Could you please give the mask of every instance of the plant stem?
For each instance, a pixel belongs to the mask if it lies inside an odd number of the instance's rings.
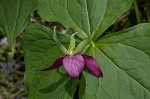
[[[150,1],[146,0],[146,11],[147,9],[146,15],[147,13],[147,18],[148,22],[150,22],[150,18],[149,11],[148,2]]]
[[[134,1],[134,5],[136,16],[137,22],[138,24],[141,23],[140,13],[138,8],[137,1],[136,0],[132,0]]]

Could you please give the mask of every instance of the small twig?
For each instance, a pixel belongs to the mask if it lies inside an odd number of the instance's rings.
[[[130,15],[130,11],[128,11],[128,12],[122,15],[114,24],[119,24],[122,20],[126,18]]]
[[[34,18],[32,18],[31,17],[30,22],[35,23],[40,23],[41,21],[39,20],[42,20],[38,17]]]

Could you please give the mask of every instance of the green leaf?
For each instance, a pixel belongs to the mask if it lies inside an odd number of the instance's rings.
[[[106,31],[104,30],[107,30],[120,16],[127,11],[128,11],[132,4],[133,0],[108,0],[107,7],[105,13],[103,17],[103,19],[98,28],[95,32],[96,32],[94,37],[96,41],[96,37],[97,39],[100,35],[101,36],[102,33]]]
[[[98,42],[98,44],[107,44],[118,43],[118,42],[122,44],[128,45],[129,46],[134,47],[144,52],[149,55],[150,58],[150,32],[149,34],[150,28],[150,24],[148,23],[143,23],[125,30],[117,33],[112,33],[106,36],[101,38]]]
[[[91,36],[100,23],[104,15],[105,10],[107,5],[107,1],[109,0],[39,0],[39,6],[38,11],[41,17],[46,20],[51,22],[58,21],[62,23],[62,24],[68,28],[72,28],[78,33],[77,35],[81,37],[83,39],[87,38],[87,36]]]
[[[48,71],[38,71],[41,69],[45,68],[49,66],[58,58],[62,56],[63,56],[63,54],[60,49],[56,42],[54,42],[53,35],[53,31],[49,29],[48,28],[38,24],[34,24],[27,28],[23,41],[23,47],[25,58],[26,69],[24,79],[25,83],[28,88],[29,93],[28,98],[31,99],[50,99],[48,98],[55,99],[62,99],[60,98],[67,99],[73,99],[71,98],[75,95],[74,94],[78,80],[76,79],[72,79],[66,72],[63,67],[61,67],[58,69],[56,69]],[[62,44],[66,43],[65,44],[69,45],[69,37],[61,35],[58,38]]]
[[[42,18],[46,20],[51,22],[58,21],[68,28],[72,28],[78,33],[77,35],[83,39],[87,38],[87,36],[90,37],[94,35],[96,32],[96,36],[98,36],[102,34],[114,21],[126,11],[128,10],[132,3],[132,0],[39,0],[38,12]]]
[[[29,18],[33,9],[34,9],[37,0],[0,0],[0,26],[6,34],[10,43],[10,45],[13,49],[16,40],[15,40],[19,33],[22,32],[29,22]]]
[[[87,52],[87,54],[93,56],[98,62],[99,63],[103,73],[103,78],[98,79],[86,72],[83,72],[83,74],[80,83],[80,89],[79,93],[80,99],[99,99],[100,97],[103,99],[150,99],[150,68],[150,62],[149,53],[146,49],[150,50],[149,49],[150,38],[149,34],[150,24],[142,24],[120,32],[111,34],[101,38],[101,39],[92,46],[91,46]]]

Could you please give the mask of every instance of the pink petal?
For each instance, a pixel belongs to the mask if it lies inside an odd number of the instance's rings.
[[[84,67],[85,63],[84,64],[84,60],[82,56],[83,55],[75,55],[71,56],[65,56],[63,60],[63,63],[64,67],[70,76],[75,77],[77,77],[79,74],[80,76],[80,74],[82,71]]]
[[[82,55],[84,59],[86,68],[87,68],[89,72],[93,75],[97,77],[102,77],[103,75],[103,74],[99,66],[99,65],[93,57],[85,55]]]
[[[48,70],[55,69],[63,65],[62,61],[64,58],[65,57],[60,57],[62,58],[59,58],[56,60],[55,61],[50,67],[40,70],[40,71],[44,71]]]

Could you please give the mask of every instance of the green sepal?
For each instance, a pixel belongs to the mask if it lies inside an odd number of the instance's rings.
[[[56,30],[56,25],[54,28],[54,32],[53,37],[54,41],[58,44],[61,50],[65,55],[69,55],[69,53],[67,49],[60,43],[57,37]]]
[[[89,41],[89,39],[84,39],[86,40],[81,41],[77,47],[73,54],[76,54],[81,52],[87,45]]]
[[[70,38],[71,38],[70,42],[69,49],[68,49],[70,53],[73,53],[75,49],[75,43],[76,41],[74,37],[77,33],[77,32],[73,34],[72,34]]]
[[[90,46],[91,45],[87,45],[84,49],[79,52],[82,54],[83,54],[87,51]]]

